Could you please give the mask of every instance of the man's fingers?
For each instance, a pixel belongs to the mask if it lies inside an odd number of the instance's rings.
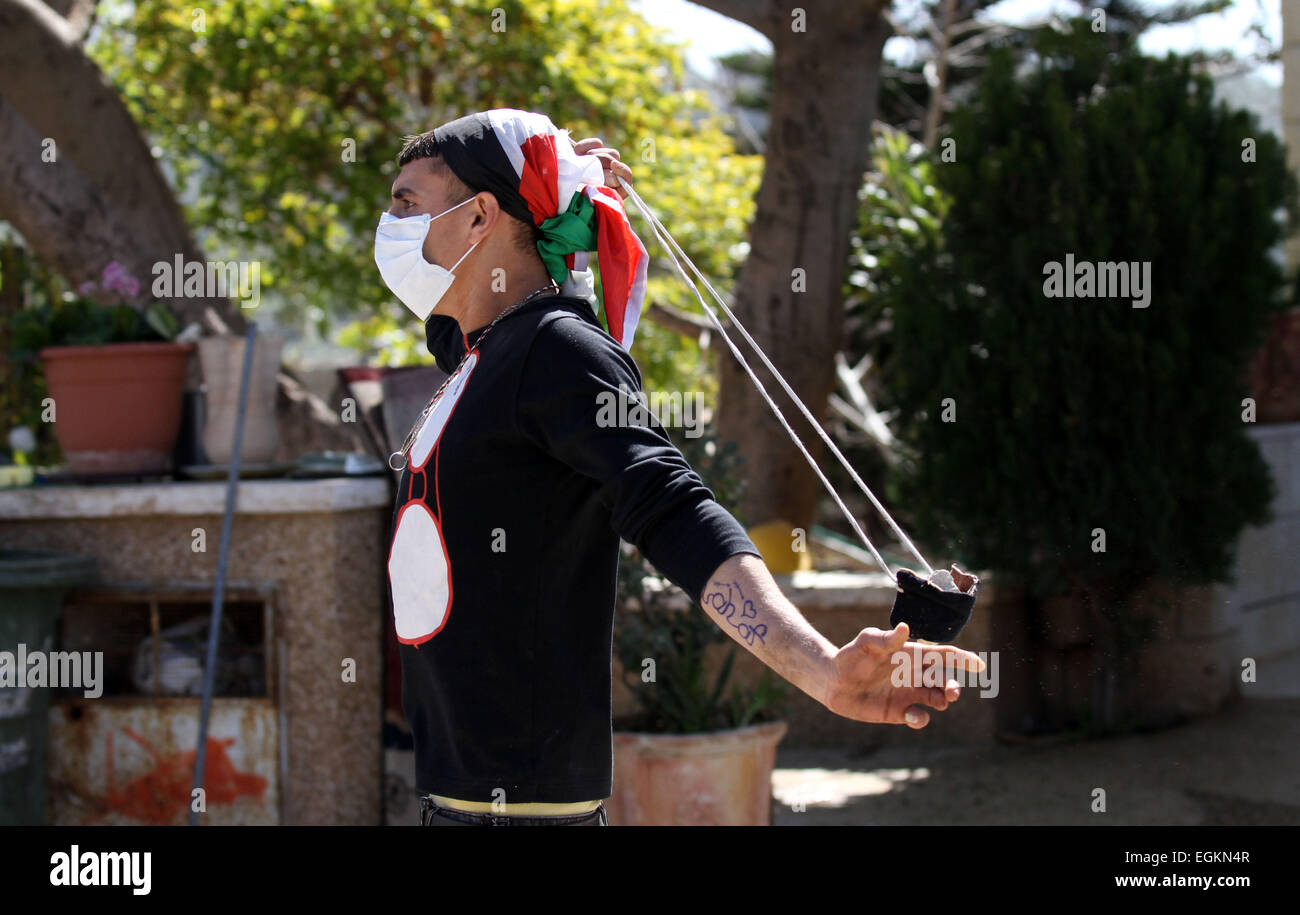
[[[908,644],[909,629],[907,623],[900,623],[892,630],[883,630],[873,627],[867,627],[861,631],[852,644],[868,654],[878,650],[883,650],[891,655],[906,648],[913,649],[923,647],[914,643]]]
[[[904,716],[905,723],[914,728],[924,727],[930,721],[930,714],[924,706],[937,711],[945,711],[956,697],[948,695],[946,690],[936,687],[916,690],[916,695],[911,697],[911,702]]]
[[[599,138],[591,138],[575,144],[575,151],[583,155],[595,155],[601,162],[605,185],[616,189],[622,198],[626,200],[629,195],[619,178],[630,183],[632,178],[632,170],[627,164],[623,163],[617,150],[602,146]]]
[[[630,183],[632,178],[632,172],[629,166],[616,160],[602,160],[606,179],[606,184],[619,190],[625,199],[628,195],[617,178],[621,178]]]
[[[604,146],[602,138],[585,138],[574,143],[575,152],[580,155],[593,154],[600,153],[609,155],[616,159],[622,158],[616,149]]]
[[[611,158],[615,160],[621,160],[621,155],[617,149],[605,146],[600,138],[587,138],[574,143],[574,152],[580,155],[596,155]]]
[[[913,642],[906,645],[908,649],[918,649],[924,652],[927,660],[932,657],[934,652],[940,652],[945,666],[977,673],[982,672],[987,664],[977,655],[952,645],[942,644],[924,644]]]
[[[858,650],[872,658],[854,662],[852,677],[863,677],[859,699],[862,703],[860,715],[848,715],[863,720],[884,721],[891,724],[904,724],[916,730],[929,725],[933,712],[947,710],[962,694],[961,678],[955,675],[956,670],[982,670],[985,664],[978,656],[950,645],[926,644],[908,641],[909,625],[901,622],[890,631],[869,627],[862,630],[848,648]],[[886,657],[889,670],[871,666],[869,671],[856,665],[882,663]],[[882,678],[888,678],[890,685],[886,686]],[[896,678],[901,675],[905,682],[898,682]],[[883,697],[884,708],[877,704]],[[929,678],[937,673],[936,680]]]
[[[904,716],[905,723],[910,727],[914,729],[920,729],[924,727],[928,724],[930,716],[924,709],[915,706],[908,709]]]

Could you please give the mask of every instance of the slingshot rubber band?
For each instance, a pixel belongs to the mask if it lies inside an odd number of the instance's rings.
[[[789,436],[874,558],[896,584],[899,592],[890,616],[891,626],[904,620],[919,639],[936,642],[949,641],[959,633],[969,618],[978,589],[978,579],[952,566],[952,573],[971,579],[968,591],[945,591],[907,569],[892,570],[864,532],[727,333],[720,321],[680,262],[686,263],[722,309],[858,486],[901,541],[933,578],[935,571],[863,481],[812,414],[716,291],[676,242],[651,209],[628,182],[617,178],[635,204],[676,270],[694,294],[729,348]]]
[[[676,268],[702,305],[725,341],[790,436],[860,537],[884,570],[894,579],[895,574],[867,537],[786,420],[780,410],[730,338],[713,310],[700,294],[698,288],[681,267],[677,255],[690,267],[742,335],[848,473],[906,547],[923,565],[928,575],[935,571],[880,502],[865,484],[816,419],[705,277],[680,248],[652,211],[629,184],[622,182]]]

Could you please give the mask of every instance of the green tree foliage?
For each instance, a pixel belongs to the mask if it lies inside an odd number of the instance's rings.
[[[682,90],[681,50],[644,22],[624,0],[466,0],[435,2],[233,0],[199,8],[179,0],[142,0],[108,6],[90,49],[168,163],[208,257],[261,259],[263,290],[279,300],[278,320],[311,323],[326,338],[343,319],[356,323],[342,336],[378,362],[399,363],[426,359],[422,332],[384,287],[371,258],[375,223],[386,206],[402,138],[472,111],[505,106],[544,111],[576,137],[600,136],[632,165],[639,191],[658,209],[684,248],[709,275],[729,283],[740,261],[761,163],[757,156],[741,156],[712,119],[702,94]],[[637,353],[648,380],[699,389],[707,380],[698,348],[643,322]],[[650,298],[690,308],[680,283],[654,277]],[[655,242],[631,216],[648,247]]]
[[[859,221],[851,236],[850,260],[845,282],[846,329],[848,338],[846,349],[860,359],[861,354],[888,355],[892,337],[891,317],[900,295],[908,293],[910,285],[920,280],[914,271],[927,267],[917,251],[931,251],[941,244],[944,218],[952,200],[937,184],[935,164],[922,145],[903,132],[878,122],[875,127],[871,168],[860,192]],[[878,381],[879,371],[871,377]]]
[[[891,341],[880,349],[889,407],[899,410],[895,428],[911,454],[896,490],[926,536],[949,536],[945,546],[974,566],[1015,573],[1044,595],[1080,582],[1108,582],[1107,593],[1123,594],[1157,574],[1188,583],[1228,579],[1235,540],[1244,525],[1266,521],[1274,484],[1243,423],[1244,364],[1261,340],[1267,313],[1284,301],[1285,275],[1272,255],[1286,233],[1283,216],[1295,210],[1296,189],[1278,139],[1262,130],[1254,116],[1214,101],[1212,84],[1181,58],[1145,59],[1130,45],[1109,52],[1081,20],[1066,34],[1041,34],[1036,65],[1020,78],[1008,52],[995,54],[972,102],[953,113],[954,160],[930,163],[941,198],[952,199],[939,232],[927,218],[902,217],[895,202],[874,211],[893,231],[874,243],[882,278],[868,293],[864,326],[884,321]],[[1044,266],[1070,253],[1077,261],[1150,262],[1150,305],[1135,309],[1130,298],[1046,297]],[[956,421],[944,422],[944,398],[952,398]],[[1105,531],[1105,552],[1093,551],[1097,527]],[[921,200],[914,187],[899,199]]]

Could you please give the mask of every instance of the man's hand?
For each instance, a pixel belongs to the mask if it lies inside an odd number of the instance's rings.
[[[910,630],[905,622],[890,630],[866,628],[850,643],[839,649],[832,658],[823,703],[832,712],[854,720],[892,724],[906,724],[915,729],[924,728],[931,717],[922,705],[942,711],[959,698],[961,690],[957,680],[948,678],[944,688],[920,685],[940,673],[936,669],[926,678],[923,664],[944,665],[944,672],[958,670],[983,671],[985,664],[977,655],[950,645],[924,644],[906,641]]]
[[[605,147],[601,138],[586,138],[575,143],[574,148],[576,153],[580,155],[596,155],[601,161],[604,171],[606,185],[615,188],[625,201],[628,197],[628,193],[615,179],[615,175],[629,182],[632,180],[632,172],[629,166],[621,162],[620,155],[616,149]]]
[[[867,627],[849,644],[839,649],[812,626],[782,592],[761,557],[739,552],[723,562],[710,578],[701,595],[700,606],[721,629],[778,674],[836,714],[858,721],[925,727],[930,715],[921,705],[941,711],[960,696],[960,684],[947,676],[959,670],[982,672],[986,664],[976,655],[953,646],[908,642],[909,628],[904,623],[890,631]]]

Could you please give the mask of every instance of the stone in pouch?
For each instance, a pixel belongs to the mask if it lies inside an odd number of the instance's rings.
[[[898,593],[889,618],[892,627],[901,622],[909,623],[910,639],[939,643],[952,642],[968,622],[974,606],[978,589],[978,577],[963,572],[953,564],[950,573],[940,570],[929,581],[906,569],[900,569],[897,574]],[[942,583],[944,574],[951,574],[953,582],[951,591],[935,584],[936,576]]]

